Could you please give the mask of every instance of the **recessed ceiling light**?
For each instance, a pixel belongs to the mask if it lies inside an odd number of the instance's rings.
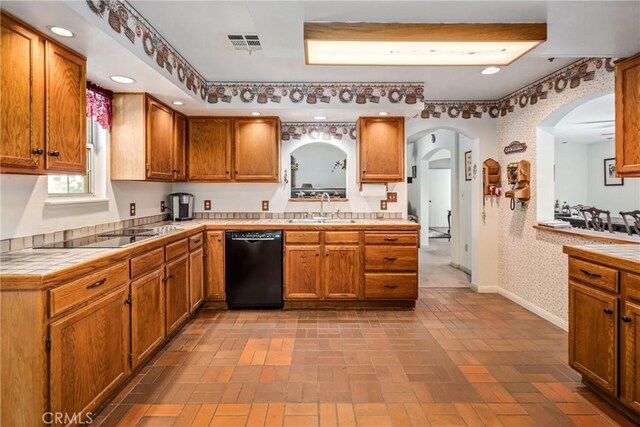
[[[251,112],[251,115],[254,116],[259,116],[262,114],[259,112]]]
[[[136,82],[136,80],[132,78],[125,76],[118,75],[114,75],[110,77],[112,81],[123,84],[132,84]]]
[[[309,65],[411,65],[415,66],[430,65],[508,65],[546,40],[547,36],[547,23],[519,24],[503,24],[499,23],[477,24],[446,24],[348,23],[304,23],[305,62]]]
[[[383,111],[382,111],[377,114],[380,116],[386,116],[390,113]]]
[[[177,106],[181,106],[184,105],[184,102],[180,101],[173,101],[172,104]]]
[[[325,120],[328,118],[325,116],[314,116],[314,118],[313,116],[314,120]]]
[[[490,75],[495,74],[501,71],[501,68],[491,66],[493,67],[488,67],[483,69],[481,72],[481,74],[486,75]]]
[[[71,31],[65,28],[56,26],[49,26],[48,29],[53,33],[59,36],[64,37],[70,38],[75,36],[75,34]]]

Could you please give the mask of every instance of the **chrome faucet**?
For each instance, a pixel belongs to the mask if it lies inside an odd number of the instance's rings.
[[[326,195],[326,197],[330,208],[330,201],[331,203],[330,196],[327,192],[323,192],[320,197],[321,205],[321,209],[320,216],[323,218],[325,218],[324,211],[324,199]]]

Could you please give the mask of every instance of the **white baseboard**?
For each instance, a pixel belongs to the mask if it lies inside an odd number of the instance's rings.
[[[568,332],[568,322],[551,313],[524,299],[510,291],[504,289],[497,286],[490,286],[478,287],[476,283],[471,283],[470,288],[476,292],[481,293],[498,293],[526,309],[548,321],[563,330]]]

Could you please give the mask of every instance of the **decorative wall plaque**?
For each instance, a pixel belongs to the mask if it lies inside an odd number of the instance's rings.
[[[504,153],[507,154],[522,152],[526,151],[527,147],[526,143],[517,141],[514,141],[504,148]]]

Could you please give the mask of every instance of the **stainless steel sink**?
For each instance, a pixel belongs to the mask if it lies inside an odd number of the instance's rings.
[[[353,224],[357,222],[352,219],[340,219],[318,218],[312,219],[291,219],[287,222],[294,224]]]

